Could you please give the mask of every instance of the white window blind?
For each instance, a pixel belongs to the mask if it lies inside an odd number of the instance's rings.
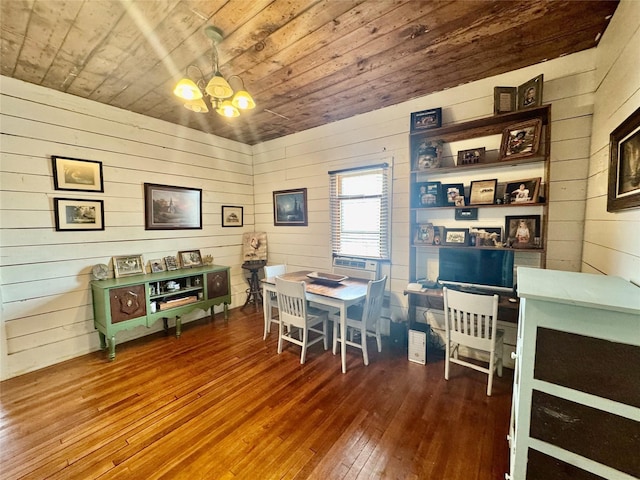
[[[330,176],[331,223],[332,229],[332,249],[334,255],[350,255],[383,259],[390,259],[390,198],[391,168],[386,164],[329,172]]]

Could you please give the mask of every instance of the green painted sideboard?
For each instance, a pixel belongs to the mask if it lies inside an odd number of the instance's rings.
[[[93,300],[94,326],[99,331],[101,349],[109,348],[109,360],[115,359],[115,336],[117,332],[141,326],[151,327],[159,319],[163,320],[165,330],[168,330],[168,319],[176,317],[176,338],[181,336],[181,316],[197,309],[206,310],[210,309],[213,317],[213,306],[224,304],[224,317],[228,320],[228,306],[231,302],[231,295],[229,266],[209,265],[199,267],[117,278],[106,280],[95,280],[91,282]]]

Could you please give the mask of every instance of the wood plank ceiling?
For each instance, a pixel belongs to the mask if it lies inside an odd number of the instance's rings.
[[[619,0],[600,1],[413,0],[0,0],[1,74],[7,76],[246,143],[254,144],[463,84],[596,46]],[[184,75],[187,65],[195,63],[209,76],[211,71],[211,43],[204,33],[206,25],[214,25],[224,31],[225,38],[218,46],[220,69],[225,76],[240,75],[258,107],[236,118],[226,119],[211,111],[207,114],[190,112],[172,93],[174,84]]]

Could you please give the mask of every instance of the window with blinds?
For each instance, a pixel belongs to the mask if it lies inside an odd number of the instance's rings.
[[[331,225],[332,229],[332,249],[334,255],[350,255],[383,259],[390,259],[390,198],[391,168],[386,164],[330,172]]]

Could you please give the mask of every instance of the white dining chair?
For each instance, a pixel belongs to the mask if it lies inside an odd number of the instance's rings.
[[[276,276],[276,288],[280,322],[279,327],[278,354],[282,353],[283,340],[302,346],[300,363],[305,364],[307,348],[316,343],[323,341],[325,350],[328,350],[328,337],[327,333],[328,321],[327,312],[308,306],[306,295],[306,286],[304,281],[299,282],[288,281]],[[292,327],[298,327],[303,338],[293,338]],[[310,332],[318,335],[314,339],[310,339]],[[318,324],[322,326],[321,330],[317,328]]]
[[[449,380],[450,363],[455,363],[488,374],[487,396],[491,396],[494,371],[497,370],[498,376],[502,377],[504,331],[497,328],[498,295],[482,295],[451,290],[445,287],[443,290],[446,332],[445,345],[446,352],[445,359],[445,379]],[[460,345],[466,347],[488,353],[489,358],[487,367],[458,358]]]
[[[336,354],[338,341],[343,341],[343,336],[346,345],[362,349],[364,364],[368,366],[369,362],[367,344],[367,337],[375,337],[377,345],[378,353],[382,351],[381,335],[380,330],[380,319],[383,304],[385,287],[387,277],[385,276],[378,280],[368,282],[367,290],[367,294],[363,305],[357,305],[350,307],[347,311],[346,325],[348,335],[344,335],[340,330],[340,318],[339,314],[330,315],[333,321],[333,353]],[[357,341],[357,334],[359,334],[359,342]]]
[[[267,308],[271,308],[271,316],[270,314],[271,321],[268,320],[267,315],[265,315],[263,340],[266,340],[267,336],[271,330],[271,323],[279,324],[279,314],[274,315],[273,310],[278,309],[277,296],[276,294],[269,292],[269,297],[267,300]],[[263,266],[264,278],[272,278],[286,273],[287,269],[286,265],[282,264],[277,265]]]

